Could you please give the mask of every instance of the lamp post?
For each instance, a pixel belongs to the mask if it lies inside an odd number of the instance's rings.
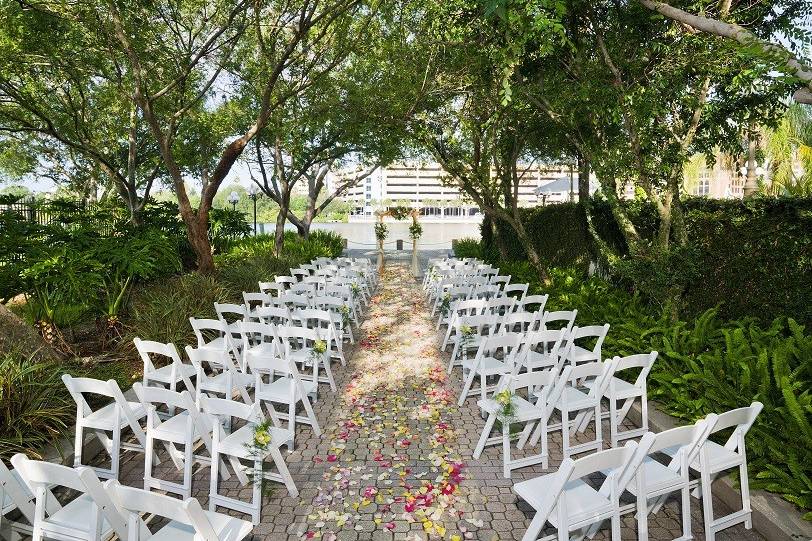
[[[233,211],[236,211],[236,205],[239,201],[239,196],[237,192],[233,191],[229,194],[228,198],[228,202],[232,204],[233,208]]]
[[[248,195],[251,199],[253,204],[253,225],[254,237],[257,233],[257,199],[262,195],[255,184],[253,183],[249,186]]]

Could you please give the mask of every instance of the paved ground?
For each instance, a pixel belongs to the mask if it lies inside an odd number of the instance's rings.
[[[472,398],[460,409],[455,404],[461,385],[459,368],[448,378],[445,371],[446,358],[439,353],[437,335],[426,310],[419,284],[408,274],[406,264],[392,263],[387,269],[362,327],[363,337],[355,348],[348,348],[348,366],[333,365],[338,391],[332,394],[325,385],[314,408],[325,434],[318,439],[309,427],[297,428],[297,450],[285,456],[301,495],[297,498],[290,497],[282,485],[274,485],[263,506],[262,524],[255,528],[254,539],[287,540],[309,539],[338,540],[474,539],[483,540],[521,540],[533,511],[513,494],[512,483],[549,472],[535,466],[514,472],[513,480],[502,478],[499,448],[489,447],[478,461],[470,457],[484,423]],[[671,502],[655,516],[650,517],[650,539],[657,540],[674,539],[681,531],[677,503]],[[144,454],[129,453],[122,465],[122,483],[141,486]],[[209,471],[205,467],[194,475],[194,494],[207,506]],[[759,536],[738,526],[717,537],[726,540],[761,540]],[[694,538],[703,540],[700,504],[694,500],[692,509]],[[560,436],[551,437],[551,470],[560,462]],[[635,519],[630,515],[624,518],[623,539],[636,539]],[[228,485],[230,494],[250,499],[251,487],[240,487],[233,479]],[[177,479],[177,473],[167,459],[159,469],[159,475]],[[601,531],[595,539],[608,539],[607,531]]]

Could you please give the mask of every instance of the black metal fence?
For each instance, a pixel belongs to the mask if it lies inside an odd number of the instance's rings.
[[[16,220],[26,222],[31,225],[62,227],[69,230],[81,226],[92,226],[95,232],[101,236],[105,236],[113,234],[117,220],[114,212],[97,204],[86,204],[82,202],[64,201],[59,200],[49,201],[39,201],[31,198],[14,201],[0,201],[0,213],[6,218],[12,217]],[[0,232],[2,232],[4,220],[0,220]]]

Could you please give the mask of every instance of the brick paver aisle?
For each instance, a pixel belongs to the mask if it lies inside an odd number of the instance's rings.
[[[489,447],[476,462],[470,457],[484,424],[473,398],[457,409],[455,400],[462,386],[459,367],[449,377],[446,373],[448,354],[439,352],[439,342],[420,287],[404,265],[390,264],[385,271],[362,326],[360,339],[354,348],[346,346],[347,366],[332,365],[338,389],[334,394],[323,385],[314,408],[324,433],[319,439],[308,426],[297,425],[296,451],[284,455],[301,495],[291,498],[282,485],[271,483],[271,493],[265,497],[260,525],[254,528],[255,540],[296,541],[303,539],[340,540],[520,540],[532,517],[532,509],[515,497],[513,483],[555,471],[561,460],[560,434],[550,435],[550,470],[532,467],[515,471],[512,479],[503,479],[499,447]],[[650,540],[672,540],[680,534],[679,508],[673,500],[660,513],[650,518]],[[136,487],[143,484],[143,454],[128,453],[122,465],[122,482]],[[209,468],[202,467],[194,475],[193,493],[205,508],[208,504]],[[721,540],[759,540],[759,536],[738,526],[716,537]],[[251,486],[241,487],[234,476],[222,486],[229,495],[250,500]],[[703,539],[699,500],[692,500],[693,532],[697,540]],[[635,518],[630,515],[623,518],[623,539],[636,539]],[[179,475],[168,459],[159,467],[160,477],[170,479]],[[608,539],[605,529],[594,539]],[[718,515],[725,511],[717,501]]]

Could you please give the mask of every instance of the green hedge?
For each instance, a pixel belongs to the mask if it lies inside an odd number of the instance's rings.
[[[675,282],[684,288],[680,313],[686,316],[694,316],[717,306],[721,317],[730,320],[752,315],[766,322],[780,316],[790,316],[808,326],[812,326],[812,303],[808,302],[812,280],[812,199],[785,198],[781,199],[759,198],[745,201],[690,198],[684,202],[686,226],[690,242],[686,249],[674,251],[666,257],[655,261],[626,261],[616,272],[615,278],[652,298]],[[585,273],[591,261],[600,261],[601,257],[587,228],[586,215],[582,204],[569,203],[522,210],[524,223],[534,241],[540,256],[550,267],[574,267]],[[618,254],[627,255],[625,243],[607,203],[601,199],[590,202],[592,221],[601,239]],[[634,201],[629,208],[632,221],[645,237],[658,226],[655,210],[649,205]],[[485,258],[494,261],[501,259],[490,221],[484,220],[482,227],[482,253]],[[522,260],[526,257],[515,236],[505,224],[497,224],[511,260]]]

